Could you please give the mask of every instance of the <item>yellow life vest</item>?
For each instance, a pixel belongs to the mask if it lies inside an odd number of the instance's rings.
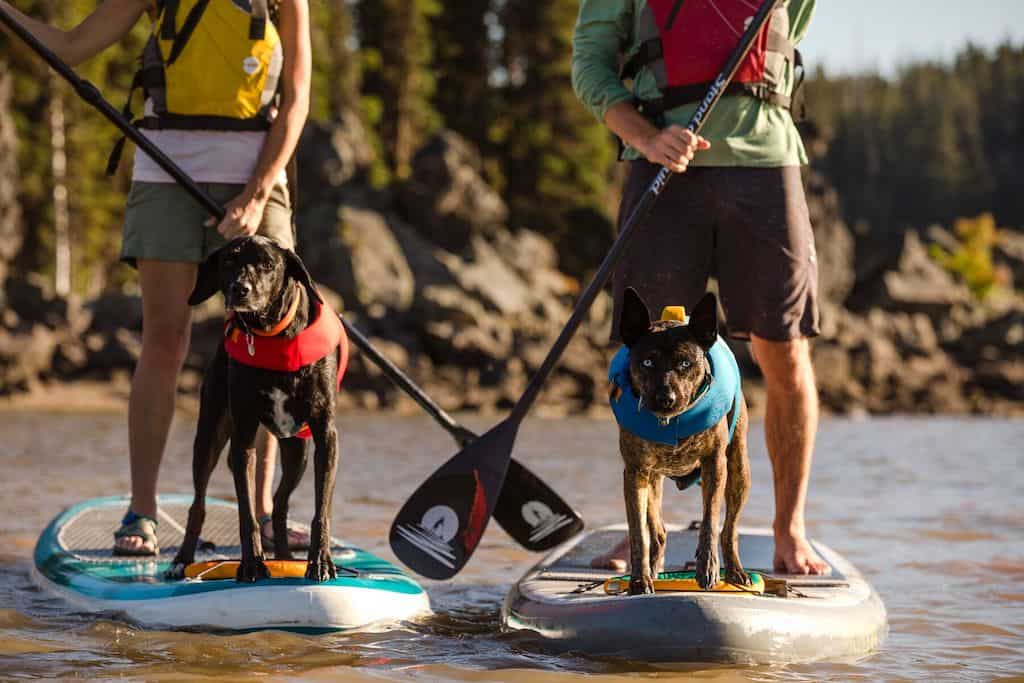
[[[135,77],[124,112],[130,118],[132,98],[137,89],[142,89],[149,104],[144,115],[133,122],[137,127],[148,129],[258,131],[270,128],[283,64],[283,52],[278,32],[270,19],[267,0],[161,0],[152,33],[143,51],[141,68]],[[114,149],[108,171],[115,170],[124,140]]]

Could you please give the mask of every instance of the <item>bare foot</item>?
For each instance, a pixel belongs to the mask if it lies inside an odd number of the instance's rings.
[[[624,535],[623,539],[609,551],[594,558],[591,562],[591,567],[601,569],[606,569],[621,573],[626,572],[628,568],[629,546],[629,539],[628,535]]]
[[[151,543],[147,543],[142,536],[125,536],[115,539],[114,546],[121,552],[128,554],[145,554],[143,553],[155,554],[155,546]]]
[[[310,537],[308,533],[303,530],[289,526],[287,529],[288,542],[290,550],[307,550],[310,546]],[[260,529],[262,537],[272,548],[273,534],[273,525],[271,519],[265,519],[261,524]]]
[[[826,575],[831,573],[831,567],[819,557],[803,535],[775,533],[775,550],[773,559],[774,571],[790,574]]]

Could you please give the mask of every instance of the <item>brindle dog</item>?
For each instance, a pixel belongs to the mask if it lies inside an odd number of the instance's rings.
[[[317,582],[336,578],[336,568],[330,554],[330,516],[338,457],[338,439],[335,424],[338,353],[333,353],[293,373],[246,366],[230,359],[221,343],[203,379],[193,461],[195,497],[189,513],[185,538],[167,574],[180,578],[194,557],[205,516],[205,499],[209,478],[230,436],[229,465],[233,474],[239,511],[241,559],[236,578],[241,583],[269,577],[252,503],[255,460],[254,440],[261,423],[280,439],[282,478],[273,498],[273,528],[276,559],[292,559],[287,537],[289,499],[305,471],[307,460],[306,441],[293,436],[300,425],[308,423],[315,449],[315,507],[306,577]],[[226,306],[245,329],[266,330],[284,319],[298,296],[295,317],[280,334],[291,339],[312,322],[316,303],[322,301],[309,274],[297,255],[262,236],[236,238],[202,262],[189,303],[195,305],[222,291]],[[321,315],[334,315],[326,306]]]
[[[740,411],[732,442],[728,437],[730,413],[712,427],[680,441],[676,447],[648,441],[620,428],[620,450],[624,463],[624,491],[629,531],[631,567],[630,590],[631,595],[653,593],[653,579],[663,568],[667,536],[661,510],[664,477],[681,477],[699,468],[704,506],[696,555],[696,580],[702,589],[712,589],[719,581],[719,511],[724,497],[726,506],[722,543],[726,582],[749,586],[750,581],[739,559],[737,521],[749,491],[750,479],[746,442],[748,419],[746,404],[742,397],[733,409]],[[633,288],[625,291],[619,333],[630,354],[629,374],[633,390],[645,407],[664,420],[682,414],[692,403],[711,369],[706,354],[718,338],[717,306],[714,294],[705,295],[691,314],[688,325],[675,321],[652,322],[648,308]]]

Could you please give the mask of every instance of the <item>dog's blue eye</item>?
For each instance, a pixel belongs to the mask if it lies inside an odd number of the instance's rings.
[[[691,362],[687,360],[683,360],[679,365],[680,370],[681,369],[686,369],[692,366]]]
[[[654,363],[651,359],[645,359],[642,363],[643,367],[649,368],[653,367]]]

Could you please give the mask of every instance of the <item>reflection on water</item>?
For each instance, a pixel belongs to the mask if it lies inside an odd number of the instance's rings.
[[[667,670],[635,662],[545,653],[519,634],[499,634],[499,610],[506,588],[537,558],[517,547],[495,523],[472,561],[453,583],[428,583],[436,615],[382,632],[309,636],[270,632],[232,636],[154,631],[70,611],[65,604],[36,590],[29,579],[32,547],[43,526],[63,507],[83,499],[127,490],[124,418],[113,416],[0,413],[4,471],[0,490],[0,677],[126,677],[153,680],[255,674],[293,680],[361,680],[567,681],[581,675],[601,679],[685,676],[718,681],[831,680],[987,680],[1024,673],[1024,507],[1024,448],[1024,422],[941,419],[831,420],[822,424],[808,512],[811,533],[852,559],[878,588],[889,610],[890,636],[882,651],[859,660],[780,667],[731,667],[696,665]],[[457,450],[449,437],[426,419],[343,415],[341,456],[334,526],[346,540],[393,559],[386,543],[387,528],[402,501],[435,467]],[[621,479],[614,427],[606,421],[581,420],[529,421],[518,437],[516,455],[579,508],[591,526],[622,520]],[[754,487],[742,521],[750,526],[771,524],[770,473],[760,424],[752,426],[751,453]],[[172,434],[161,479],[161,491],[190,491],[191,419],[182,418]],[[700,514],[697,494],[666,494],[666,518],[684,523]],[[293,515],[312,517],[311,473],[293,498]],[[210,494],[232,499],[233,486],[223,464],[214,475]]]

